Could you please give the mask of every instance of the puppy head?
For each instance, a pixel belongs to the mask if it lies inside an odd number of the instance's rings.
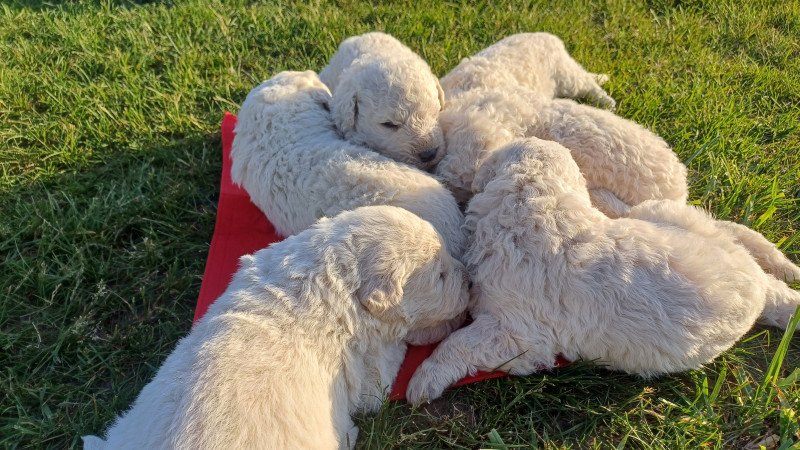
[[[361,284],[356,293],[359,302],[369,314],[392,329],[394,337],[401,338],[410,331],[437,325],[461,314],[466,308],[468,300],[468,282],[464,266],[449,255],[441,237],[430,224],[404,209],[386,206],[362,207],[354,211],[369,213],[352,229],[359,252],[359,272],[361,276]]]
[[[469,300],[468,286],[469,282],[465,266],[450,256],[442,245],[435,258],[417,268],[411,275],[405,284],[403,305],[406,313],[411,319],[409,331],[414,331],[437,326],[452,319],[465,311]]]
[[[472,185],[473,192],[483,192],[487,185],[501,173],[515,174],[511,177],[517,184],[536,185],[538,189],[544,193],[554,194],[586,189],[586,181],[572,157],[568,149],[555,142],[534,138],[525,138],[513,142],[494,152],[482,162],[474,178]]]
[[[301,120],[311,118],[310,123],[320,122],[317,118],[321,111],[330,118],[331,92],[320,80],[317,74],[312,71],[283,71],[265,81],[249,92],[239,113],[237,130],[249,127],[260,130],[264,128],[264,124],[272,120],[274,116],[292,112],[296,120]]]
[[[332,112],[337,126],[346,138],[356,144],[368,147],[392,159],[413,165],[424,170],[434,167],[444,155],[444,140],[438,121],[439,113],[444,105],[444,94],[438,80],[424,62],[411,59],[396,61],[386,61],[373,58],[366,58],[355,61],[342,75],[334,91]]]
[[[505,92],[481,89],[463,93],[448,100],[448,107],[440,114],[440,123],[445,136],[446,149],[445,156],[435,169],[435,173],[440,176],[459,202],[466,202],[473,194],[472,185],[476,170],[484,159],[495,150],[527,132],[523,126],[500,119],[518,113],[505,110],[505,105],[510,103],[515,106],[516,99],[506,95]]]
[[[257,101],[264,103],[271,104],[282,102],[298,102],[297,97],[299,94],[312,96],[319,99],[329,99],[331,95],[329,89],[320,80],[317,74],[312,71],[284,71],[277,74],[268,80],[263,82],[249,93],[245,102],[247,104]]]

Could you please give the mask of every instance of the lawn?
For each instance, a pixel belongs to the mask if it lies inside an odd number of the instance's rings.
[[[460,60],[503,37],[519,31],[546,30],[561,36],[574,57],[591,71],[611,74],[607,89],[618,102],[618,114],[644,124],[665,138],[690,169],[691,201],[724,218],[746,224],[765,234],[796,262],[800,257],[800,5],[794,2],[541,2],[357,3],[344,0],[336,3],[164,2],[139,5],[126,3],[13,3],[0,6],[0,366],[0,447],[79,447],[81,434],[101,432],[115,415],[127,408],[177,341],[189,329],[214,222],[220,163],[219,122],[225,109],[235,112],[252,86],[280,70],[320,70],[343,37],[376,29],[392,33],[418,52],[442,75]],[[378,415],[360,418],[360,448],[738,448],[744,445],[789,448],[800,439],[800,382],[789,375],[800,365],[800,337],[780,344],[783,331],[758,327],[735,347],[702,370],[648,380],[609,372],[585,362],[535,376],[484,382],[447,393],[442,400],[419,410],[389,402]]]

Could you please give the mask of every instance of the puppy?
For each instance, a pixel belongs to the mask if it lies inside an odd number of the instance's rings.
[[[448,99],[474,89],[495,89],[515,86],[532,90],[547,98],[588,98],[601,107],[610,108],[615,107],[615,101],[600,86],[608,80],[608,75],[594,74],[587,71],[569,55],[562,41],[557,37],[546,32],[516,34],[503,39],[473,56],[465,59],[440,81]]]
[[[330,93],[314,72],[283,72],[263,83],[250,92],[240,110],[232,152],[232,180],[247,190],[252,200],[270,219],[280,234],[287,236],[301,231],[322,217],[329,217],[360,206],[386,204],[405,208],[431,223],[443,236],[451,253],[459,258],[464,248],[463,216],[452,194],[433,177],[415,168],[396,162],[365,147],[352,144],[338,134],[332,118]]]
[[[333,92],[332,106],[336,125],[346,138],[355,144],[368,147],[394,160],[410,164],[425,170],[432,168],[444,155],[444,140],[438,121],[439,111],[444,107],[444,93],[438,80],[424,60],[392,36],[377,31],[345,39],[328,64],[320,73],[320,78]]]
[[[429,223],[402,209],[388,206],[371,206],[344,213],[332,219],[322,219],[310,229],[240,260],[240,267],[227,291],[212,305],[208,313],[179,344],[128,411],[111,426],[104,441],[94,436],[85,437],[85,448],[141,449],[288,448],[319,449],[353,448],[358,431],[349,415],[377,410],[393,382],[405,353],[404,337],[411,331],[437,325],[462,313],[468,301],[467,284],[463,266],[447,253],[441,238]]]
[[[532,138],[513,143],[490,157],[482,166],[475,180],[479,190],[468,205],[466,226],[471,234],[469,249],[465,257],[477,292],[471,312],[475,322],[449,336],[419,368],[408,386],[407,398],[414,403],[437,398],[449,384],[474,371],[502,369],[518,376],[553,367],[556,354],[563,354],[568,360],[589,359],[616,370],[648,376],[696,368],[732,346],[749,329],[769,305],[800,305],[800,294],[763,271],[745,249],[735,243],[734,237],[716,227],[709,215],[680,203],[663,200],[660,206],[671,216],[692,215],[683,228],[658,219],[668,215],[650,207],[651,220],[610,219],[591,206],[585,180],[567,149],[556,143]],[[790,316],[784,315],[776,320],[785,326]]]
[[[628,212],[627,217],[653,222],[663,225],[679,227],[694,233],[710,236],[722,235],[748,251],[755,261],[766,273],[779,280],[796,281],[800,280],[800,268],[789,260],[779,249],[760,234],[740,224],[722,220],[715,220],[699,209],[685,206],[677,207],[671,202],[648,201],[634,207]],[[777,289],[783,294],[768,296],[764,311],[758,321],[764,325],[784,328],[800,302],[799,297],[779,283]]]
[[[645,128],[610,112],[564,99],[549,99],[526,88],[507,87],[500,89],[474,89],[449,102],[441,117],[441,123],[446,135],[447,154],[435,170],[460,201],[465,203],[475,191],[472,182],[477,168],[494,151],[513,140],[523,137],[535,137],[555,141],[568,148],[587,181],[592,200],[596,207],[611,217],[618,217],[626,212],[629,207],[650,199],[670,199],[685,203],[687,196],[687,170],[665,141]]]

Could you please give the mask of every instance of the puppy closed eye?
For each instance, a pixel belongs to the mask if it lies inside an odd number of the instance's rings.
[[[398,128],[399,130],[400,125],[392,122],[385,122],[380,124],[382,125],[382,126],[391,130],[396,131]]]

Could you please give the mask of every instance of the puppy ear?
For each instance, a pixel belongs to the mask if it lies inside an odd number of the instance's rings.
[[[376,280],[371,280],[360,287],[356,294],[361,305],[365,307],[369,313],[378,319],[383,322],[396,323],[406,322],[400,307],[403,293],[402,285],[398,281],[389,279],[378,279]]]
[[[436,85],[438,93],[438,97],[440,105],[440,111],[444,109],[445,103],[445,94],[441,85],[438,79],[436,81]]]
[[[340,132],[346,135],[349,132],[356,130],[356,124],[358,117],[358,100],[354,84],[350,79],[339,83],[333,96],[333,115],[335,123]]]

